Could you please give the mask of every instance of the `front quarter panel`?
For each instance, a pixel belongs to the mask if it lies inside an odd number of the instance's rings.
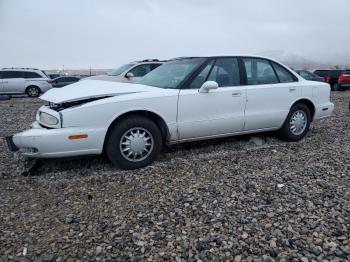
[[[177,106],[178,90],[167,90],[167,92],[161,92],[156,97],[148,92],[144,93],[119,96],[109,98],[95,101],[76,108],[67,109],[62,111],[63,127],[102,127],[107,131],[108,128],[114,120],[125,113],[141,110],[148,111],[157,114],[164,120],[168,127],[171,137],[176,136],[176,122]]]

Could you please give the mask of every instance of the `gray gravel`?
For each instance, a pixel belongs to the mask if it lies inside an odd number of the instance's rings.
[[[4,140],[0,141],[0,260],[59,261],[76,261],[143,260],[156,261],[169,260],[210,261],[214,260],[247,261],[350,261],[350,115],[348,105],[350,98],[350,92],[338,92],[331,95],[336,107],[334,115],[330,118],[314,123],[308,136],[298,143],[285,143],[268,134],[251,137],[247,136],[204,142],[186,144],[166,149],[153,165],[136,171],[122,171],[114,169],[104,156],[77,159],[34,161],[29,161],[18,155],[8,152]],[[17,98],[9,101],[0,101],[0,137],[28,127],[42,101],[25,98]]]

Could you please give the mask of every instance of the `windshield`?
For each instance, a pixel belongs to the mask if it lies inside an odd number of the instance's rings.
[[[138,83],[140,84],[157,87],[164,88],[169,88],[176,89],[182,82],[188,76],[199,66],[205,61],[205,58],[190,58],[186,59],[176,60],[165,63],[152,71],[143,77]]]
[[[107,73],[107,75],[112,76],[117,76],[121,74],[128,69],[135,65],[134,63],[129,63],[131,64],[127,64],[120,67],[116,69],[114,69]]]

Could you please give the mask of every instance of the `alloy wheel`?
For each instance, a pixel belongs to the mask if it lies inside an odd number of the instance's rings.
[[[291,117],[290,122],[290,131],[291,131],[293,135],[300,135],[305,131],[307,124],[307,116],[305,112],[301,110],[296,110]]]
[[[120,151],[123,157],[127,160],[133,162],[139,162],[147,158],[151,153],[153,149],[154,145],[154,140],[152,135],[149,131],[144,128],[140,127],[132,128],[125,132],[120,141]]]

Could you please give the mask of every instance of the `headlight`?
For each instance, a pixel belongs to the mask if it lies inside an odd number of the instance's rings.
[[[44,112],[40,112],[40,121],[43,123],[50,125],[57,125],[59,122],[59,120],[55,117],[51,115]]]

